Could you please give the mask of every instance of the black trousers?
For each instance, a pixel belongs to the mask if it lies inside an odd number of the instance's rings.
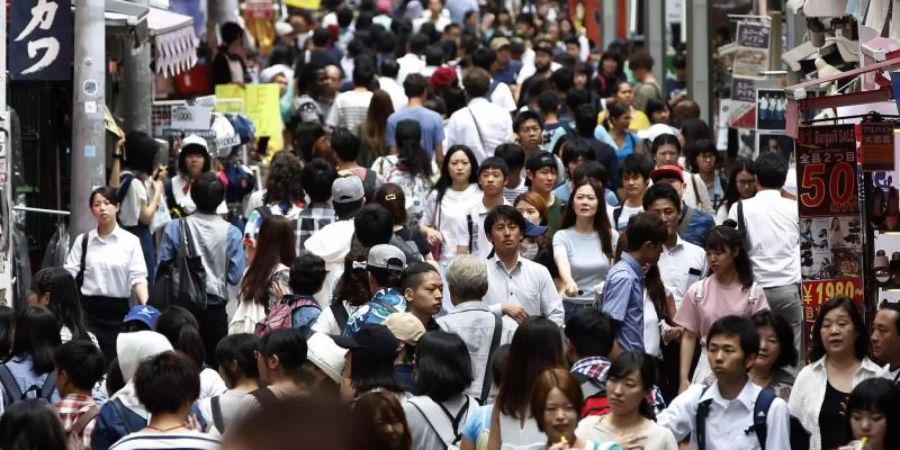
[[[96,296],[82,296],[82,305],[89,330],[95,334],[101,349],[108,363],[116,357],[116,342],[117,336],[122,326],[122,321],[128,312],[130,306],[128,298],[119,298]]]
[[[207,364],[213,369],[217,369],[217,364],[215,360],[215,350],[218,342],[226,336],[228,332],[228,327],[226,309],[226,303],[208,305],[205,309],[196,314],[196,318],[199,324],[201,337],[203,341]]]

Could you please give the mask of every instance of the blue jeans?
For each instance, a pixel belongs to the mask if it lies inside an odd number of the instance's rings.
[[[572,317],[579,311],[585,309],[589,309],[594,307],[593,301],[577,299],[563,299],[563,303],[565,318],[566,322]]]

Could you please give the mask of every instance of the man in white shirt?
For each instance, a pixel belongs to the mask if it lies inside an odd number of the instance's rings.
[[[422,73],[426,66],[424,58],[424,53],[429,44],[429,40],[427,36],[421,33],[416,33],[411,36],[407,45],[407,53],[396,61],[401,66],[397,77],[397,81],[402,84],[408,74],[415,73]]]
[[[483,194],[482,201],[475,206],[463,217],[453,217],[454,224],[457,229],[455,236],[468,237],[467,241],[457,243],[457,254],[471,254],[477,256],[483,260],[488,258],[493,249],[484,227],[484,222],[490,210],[499,205],[509,205],[503,194],[505,182],[509,172],[507,164],[501,159],[497,157],[492,157],[486,159],[478,168],[478,182]]]
[[[388,93],[395,111],[405,106],[408,100],[403,87],[396,79],[400,69],[399,65],[395,59],[391,58],[381,62],[381,75],[378,79],[380,89]]]
[[[492,76],[491,83],[487,97],[494,104],[504,108],[511,113],[515,112],[517,107],[509,85],[493,78],[500,67],[497,61],[497,56],[495,50],[484,48],[480,48],[471,54],[472,63],[475,67],[479,67],[487,71]]]
[[[492,77],[482,68],[472,68],[464,74],[463,83],[469,101],[468,106],[455,112],[450,118],[446,126],[446,136],[448,149],[454,145],[466,145],[473,151],[479,163],[488,157],[493,156],[494,149],[500,144],[508,141],[512,134],[512,118],[507,110],[488,101],[485,97],[488,93]]]
[[[885,363],[879,375],[891,381],[896,387],[900,374],[900,304],[883,301],[873,321],[872,332],[870,339],[874,358]]]
[[[764,423],[765,445],[766,450],[790,450],[790,417],[786,403],[771,391],[765,391],[759,386],[750,381],[748,372],[754,363],[759,350],[760,338],[755,326],[750,319],[736,316],[726,316],[714,322],[708,334],[708,359],[717,380],[711,385],[694,384],[676,398],[657,418],[658,424],[669,429],[680,442],[690,435],[690,449],[695,450],[702,448],[709,450],[750,450],[761,449],[760,436]],[[757,409],[756,405],[766,397],[772,400],[767,410]],[[705,445],[701,447],[701,439]]]
[[[781,193],[788,171],[788,162],[778,153],[764,152],[755,161],[758,191],[755,197],[735,203],[730,209],[728,218],[737,222],[740,229],[745,229],[749,247],[749,255],[753,265],[753,273],[758,284],[764,288],[771,310],[786,319],[792,326],[794,334],[794,344],[799,354],[803,355],[803,307],[800,289],[801,274],[800,257],[799,213],[796,200],[784,198]]]
[[[564,320],[564,312],[561,298],[546,267],[521,257],[519,253],[526,226],[526,220],[516,209],[508,205],[499,205],[489,212],[484,223],[485,230],[489,232],[490,239],[496,253],[487,262],[489,289],[483,300],[494,313],[507,315],[520,323],[530,316],[544,316],[562,327]]]
[[[327,118],[326,123],[332,130],[339,127],[346,128],[357,134],[359,125],[365,121],[373,93],[370,89],[375,76],[375,67],[369,64],[356,64],[353,73],[353,89],[349,91],[338,94]]]

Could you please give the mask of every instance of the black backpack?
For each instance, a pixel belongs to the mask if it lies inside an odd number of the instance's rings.
[[[761,450],[766,450],[767,430],[767,420],[769,409],[777,396],[773,390],[765,388],[760,391],[754,406],[752,430],[756,432]],[[790,449],[795,450],[809,450],[810,433],[805,429],[796,417],[790,415]],[[713,400],[709,399],[698,403],[696,422],[696,430],[698,449],[705,450],[705,431],[706,419],[709,414],[711,401]],[[709,385],[702,390],[701,397],[709,389]]]

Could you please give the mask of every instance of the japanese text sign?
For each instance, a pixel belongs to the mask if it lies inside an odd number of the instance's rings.
[[[284,148],[282,132],[284,126],[281,118],[279,102],[280,98],[279,86],[275,84],[250,84],[243,87],[235,84],[217,85],[215,95],[219,100],[236,99],[243,99],[244,112],[253,122],[256,128],[256,135],[261,137],[270,136],[269,149],[277,151]],[[216,109],[220,112],[234,112],[234,103],[220,102]]]
[[[20,80],[57,81],[70,80],[72,76],[73,46],[73,29],[74,23],[71,0],[14,0],[12,4],[9,29],[9,67],[12,79]]]
[[[853,125],[829,126],[802,127],[799,132],[799,138],[797,142],[798,195],[800,214],[805,217],[858,214],[856,155],[856,139]]]
[[[861,123],[861,163],[863,171],[890,171],[894,169],[895,157],[895,123],[884,122],[880,123]]]

